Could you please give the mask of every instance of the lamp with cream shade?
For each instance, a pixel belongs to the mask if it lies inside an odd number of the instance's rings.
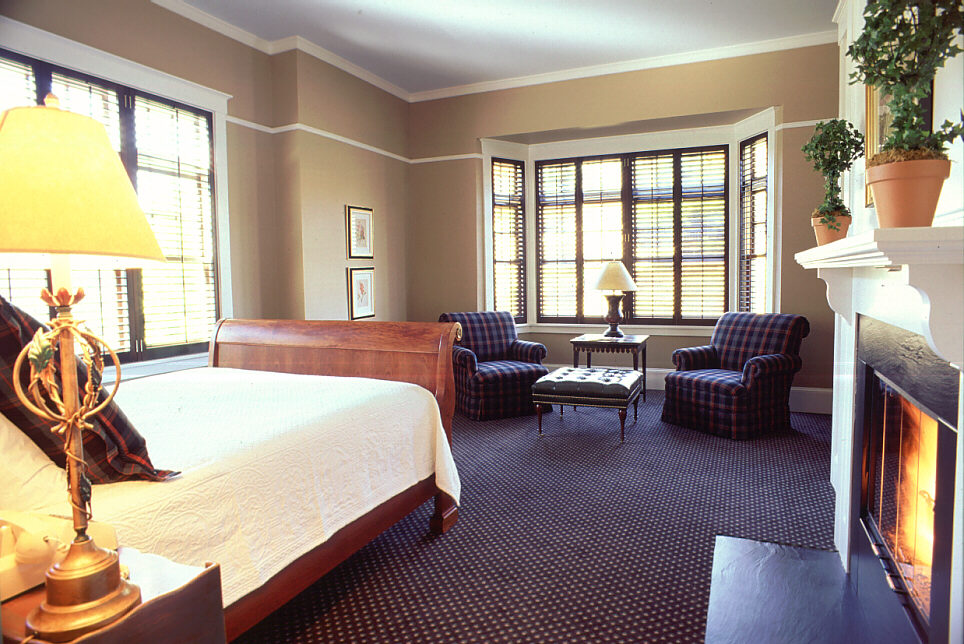
[[[102,256],[105,267],[116,267],[116,257],[135,258],[138,266],[145,260],[165,261],[128,176],[102,125],[89,117],[60,110],[55,97],[48,95],[45,106],[19,107],[0,113],[0,246],[0,253],[49,253],[52,290],[43,289],[40,299],[58,311],[49,332],[39,332],[18,357],[14,366],[14,387],[21,402],[32,412],[53,424],[52,431],[63,437],[75,536],[66,557],[47,571],[45,601],[27,617],[27,631],[49,641],[67,641],[113,622],[140,603],[140,589],[121,578],[117,552],[98,548],[87,533],[90,510],[91,485],[86,476],[82,435],[91,417],[109,404],[121,379],[116,353],[74,319],[70,308],[85,297],[82,287],[71,293],[69,255]],[[109,355],[118,371],[113,391],[99,402],[100,376],[104,366],[104,353]],[[81,393],[77,376],[77,357],[85,363],[90,375]],[[29,365],[29,385],[24,392],[20,374]],[[59,358],[59,376],[56,368],[55,351]]]
[[[621,261],[610,261],[603,268],[598,277],[594,287],[597,290],[608,291],[612,292],[605,296],[609,304],[609,310],[605,318],[611,327],[604,333],[604,337],[623,337],[623,333],[617,326],[622,320],[619,307],[625,292],[636,291],[636,286],[631,276]]]

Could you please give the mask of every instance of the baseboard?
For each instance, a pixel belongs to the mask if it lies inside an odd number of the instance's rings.
[[[790,399],[790,408],[792,412],[832,414],[832,389],[828,388],[802,387],[793,386],[791,390]],[[664,390],[666,374],[675,370],[666,368],[647,367],[647,391],[660,391]],[[553,364],[545,363],[546,367],[551,370],[561,367],[569,367],[569,364]]]

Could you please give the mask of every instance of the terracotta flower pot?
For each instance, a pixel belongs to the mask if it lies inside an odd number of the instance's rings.
[[[821,222],[821,217],[817,215],[812,216],[811,221],[818,247],[819,246],[845,238],[852,220],[852,216],[845,214],[835,213],[837,225],[840,227],[836,230],[829,228],[827,224]]]
[[[866,181],[871,188],[879,224],[881,228],[913,227],[926,227],[932,224],[943,183],[949,175],[951,161],[940,159],[893,162],[868,168],[866,172]]]

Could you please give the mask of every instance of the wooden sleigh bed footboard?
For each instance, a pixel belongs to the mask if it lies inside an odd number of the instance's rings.
[[[455,403],[454,382],[452,368],[452,345],[461,335],[460,325],[452,323],[364,322],[226,319],[218,322],[209,347],[209,366],[304,374],[373,378],[414,383],[428,389],[436,397],[447,437],[451,445],[451,426]],[[344,527],[323,543],[308,552],[258,588],[224,609],[228,640],[234,639],[289,601],[319,578],[394,524],[434,496],[435,510],[429,525],[435,533],[443,533],[457,521],[458,513],[454,501],[439,491],[432,476],[399,493],[370,512]]]

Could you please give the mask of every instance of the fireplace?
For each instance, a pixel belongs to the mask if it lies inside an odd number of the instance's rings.
[[[855,478],[860,484],[857,520],[853,522],[852,542],[855,554],[855,586],[863,608],[897,641],[937,642],[946,640],[949,626],[956,439],[959,376],[956,370],[930,350],[924,337],[861,315],[858,325],[856,447],[861,453],[854,461]]]

